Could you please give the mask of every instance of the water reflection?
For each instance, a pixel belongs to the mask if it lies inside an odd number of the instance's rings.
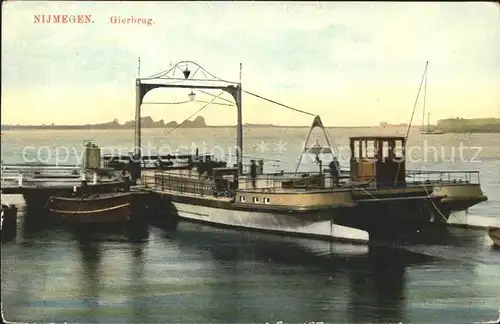
[[[149,234],[129,235],[127,231],[72,231],[60,228],[43,229],[17,243],[2,247],[3,266],[2,271],[4,306],[9,320],[39,321],[40,313],[49,322],[120,322],[127,323],[168,322],[296,322],[324,321],[373,322],[442,321],[453,317],[454,309],[450,308],[450,288],[459,280],[461,284],[454,287],[454,303],[471,303],[460,315],[464,320],[490,310],[478,306],[486,298],[497,299],[498,277],[495,270],[500,261],[498,252],[476,244],[484,235],[466,230],[450,231],[451,241],[460,246],[417,245],[395,248],[376,244],[371,246],[342,243],[334,243],[231,230],[221,230],[206,226],[180,222],[177,231],[152,230]],[[430,300],[439,304],[444,315],[434,315],[435,309],[428,306]],[[443,257],[454,257],[453,262],[443,262]],[[438,261],[426,254],[440,256]]]
[[[233,314],[234,318],[239,318],[239,305],[250,302],[241,300],[241,294],[244,288],[239,286],[244,283],[245,272],[240,263],[241,257],[241,249],[238,244],[234,244],[222,249],[215,246],[210,248],[214,262],[213,276],[208,284],[209,291],[211,291],[212,296],[209,303],[209,317],[212,321],[219,322],[223,322],[227,321],[227,314]],[[224,290],[224,298],[217,294]]]
[[[79,242],[78,249],[81,256],[81,270],[79,284],[80,282],[80,297],[88,311],[85,314],[81,320],[88,323],[97,323],[100,294],[101,274],[101,263],[102,249],[99,242],[91,240],[91,237],[80,236],[78,240]]]
[[[131,261],[130,278],[130,282],[132,295],[131,297],[132,301],[131,306],[133,311],[131,321],[133,323],[147,323],[151,322],[150,306],[151,304],[147,298],[148,296],[148,285],[145,276],[145,266],[144,243],[140,242],[134,242],[131,253],[132,263]]]
[[[118,269],[125,269],[125,273],[111,273],[111,275],[121,276],[117,294],[124,295],[125,299],[118,307],[124,307],[125,312],[124,317],[126,323],[140,323],[149,322],[149,300],[147,300],[148,286],[144,273],[145,264],[144,250],[145,244],[144,233],[130,232],[125,228],[100,228],[92,231],[88,229],[77,231],[72,229],[71,233],[78,243],[78,248],[80,255],[80,285],[78,289],[80,299],[83,303],[84,311],[76,320],[80,322],[95,323],[104,320],[117,321],[110,308],[117,307],[108,301],[109,296],[103,295],[110,284],[103,281],[103,258],[112,258],[115,249],[126,249],[126,254],[129,258],[129,262],[125,260],[116,260]]]
[[[416,257],[410,253],[401,253],[401,251],[385,247],[375,247],[370,249],[370,254],[366,260],[367,264],[364,270],[350,272],[351,293],[349,296],[349,322],[376,322],[405,321],[403,309],[405,304],[405,267],[409,265],[419,263]],[[420,260],[422,263],[426,260]]]
[[[293,321],[348,320],[353,322],[380,321],[404,321],[403,310],[405,304],[404,283],[405,268],[409,265],[425,262],[431,257],[419,257],[410,252],[381,247],[373,247],[362,253],[354,251],[348,254],[343,243],[324,243],[323,249],[310,250],[313,241],[298,239],[293,240],[260,234],[219,230],[191,224],[183,224],[177,233],[169,233],[169,238],[175,240],[186,254],[192,253],[193,249],[200,251],[209,251],[213,262],[209,286],[211,291],[209,321],[241,322],[250,320],[263,322],[284,320]]]

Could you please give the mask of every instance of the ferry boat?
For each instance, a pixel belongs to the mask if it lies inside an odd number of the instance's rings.
[[[349,172],[334,179],[328,168],[314,173],[290,173],[258,174],[253,188],[251,175],[239,173],[237,167],[228,167],[224,161],[215,161],[212,156],[187,156],[183,163],[158,170],[144,170],[140,183],[144,189],[156,192],[162,195],[174,214],[182,218],[219,225],[247,228],[305,236],[324,237],[352,240],[363,240],[395,236],[417,231],[435,223],[446,223],[453,209],[466,208],[486,199],[478,183],[449,181],[443,179],[439,182],[412,180],[406,168],[404,147],[406,138],[392,136],[350,137],[351,163]],[[321,119],[317,116],[311,128],[322,127]],[[367,150],[369,143],[375,148],[371,154]]]
[[[162,170],[146,170],[142,172],[141,185],[143,189],[153,191],[163,196],[165,203],[171,206],[171,212],[182,218],[219,225],[254,229],[298,235],[364,241],[369,240],[369,235],[380,236],[393,235],[408,224],[430,223],[434,207],[445,197],[428,193],[433,191],[432,185],[408,185],[405,180],[406,174],[404,156],[393,154],[396,141],[405,142],[403,137],[351,137],[351,144],[353,155],[351,161],[351,174],[343,179],[339,177],[335,179],[324,169],[317,173],[261,174],[256,177],[253,187],[251,175],[238,173],[238,167],[228,167],[224,161],[215,161],[211,155],[189,157],[181,164]],[[364,145],[370,140],[375,141],[380,148],[379,157],[362,155]],[[311,128],[322,127],[321,118],[317,116]],[[389,144],[389,149],[384,156],[381,150],[384,143]]]
[[[160,195],[173,214],[186,219],[217,225],[245,228],[300,235],[365,241],[370,237],[380,237],[388,235],[397,235],[404,230],[414,231],[435,222],[445,222],[449,216],[443,198],[457,198],[448,201],[449,209],[472,205],[469,192],[477,188],[462,187],[456,188],[447,183],[426,181],[408,181],[405,158],[406,137],[354,137],[350,138],[351,152],[351,162],[349,174],[342,180],[336,172],[325,173],[321,166],[318,173],[270,174],[250,175],[242,171],[243,126],[241,100],[241,83],[229,84],[221,79],[225,86],[200,85],[196,83],[178,85],[180,81],[189,81],[190,72],[187,67],[182,72],[185,79],[170,79],[176,81],[175,85],[165,85],[166,75],[157,84],[153,82],[154,77],[136,80],[136,109],[135,150],[136,158],[140,156],[141,120],[140,115],[142,99],[149,90],[162,87],[207,88],[221,89],[231,94],[235,100],[237,111],[237,164],[233,167],[222,161],[214,161],[213,156],[187,156],[181,165],[160,165],[155,169],[141,171],[141,164],[132,161],[131,176],[138,180],[142,189],[152,191]],[[313,127],[321,127],[326,135],[320,116],[315,116],[308,138]],[[369,156],[366,150],[367,143],[371,141],[376,149],[373,156]],[[301,111],[246,91],[246,93],[296,111]]]

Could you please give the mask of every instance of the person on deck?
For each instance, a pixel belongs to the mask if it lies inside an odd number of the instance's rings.
[[[255,161],[256,160],[251,160],[250,173],[252,184],[253,188],[256,188],[256,184],[257,170],[257,165]]]
[[[332,178],[332,186],[338,184],[340,172],[340,165],[336,157],[333,157],[333,159],[329,165],[329,168],[330,174]]]

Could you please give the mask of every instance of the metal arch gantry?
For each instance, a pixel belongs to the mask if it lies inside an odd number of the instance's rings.
[[[224,91],[228,93],[234,98],[237,109],[237,143],[236,154],[239,173],[242,173],[243,167],[242,159],[243,157],[243,135],[242,112],[242,91],[241,82],[232,82],[220,79],[211,74],[198,64],[192,61],[181,61],[174,65],[170,69],[146,78],[136,78],[136,104],[134,142],[134,157],[136,160],[141,157],[142,152],[141,147],[141,107],[143,99],[148,92],[157,88],[177,88],[200,89],[214,89]],[[190,65],[196,67],[195,72],[191,74],[189,67]],[[197,73],[203,74],[204,78],[194,79]],[[178,72],[182,73],[181,77],[175,77]],[[241,63],[240,65],[240,74],[241,72]],[[169,84],[169,81],[175,82]]]

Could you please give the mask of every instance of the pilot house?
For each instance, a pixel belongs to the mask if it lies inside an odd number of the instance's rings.
[[[351,157],[350,164],[351,176],[353,180],[362,183],[369,184],[378,187],[406,186],[405,145],[406,137],[398,137],[380,136],[378,137],[350,137],[350,144]]]

